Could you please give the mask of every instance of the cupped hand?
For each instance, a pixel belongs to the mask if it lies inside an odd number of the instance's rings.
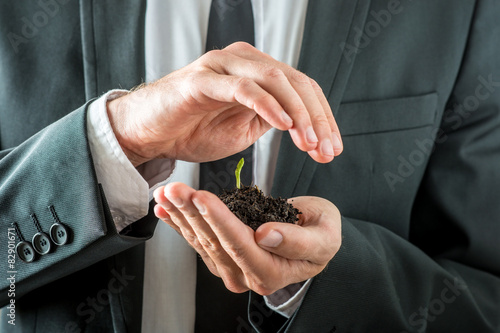
[[[155,158],[169,158],[195,162],[203,162],[219,159],[244,150],[272,127],[289,131],[294,142],[298,148],[309,153],[314,160],[323,163],[329,162],[342,151],[341,137],[327,100],[317,83],[304,74],[245,43],[240,42],[233,44],[222,50],[210,51],[191,64],[156,81],[108,103],[108,113],[113,130],[124,152],[135,166]]]
[[[205,191],[197,191],[181,183],[173,183],[155,190],[154,196],[156,201],[155,214],[179,233],[200,255],[212,273],[222,278],[227,289],[239,293],[250,289],[262,295],[268,295],[293,283],[302,282],[320,273],[339,250],[341,243],[341,222],[339,210],[330,202],[324,199],[315,197],[299,197],[290,199],[295,207],[302,211],[298,224],[271,222],[265,223],[255,232],[249,227],[245,225],[213,194]]]

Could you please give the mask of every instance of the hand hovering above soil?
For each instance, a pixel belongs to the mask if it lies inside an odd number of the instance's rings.
[[[245,43],[237,42],[223,49],[208,52],[189,65],[137,90],[108,102],[107,109],[112,129],[122,149],[135,167],[156,158],[168,158],[193,162],[213,161],[231,155],[248,147],[272,127],[288,132],[297,147],[306,152],[318,163],[330,163],[343,149],[339,130],[326,97],[317,83],[306,75]]]

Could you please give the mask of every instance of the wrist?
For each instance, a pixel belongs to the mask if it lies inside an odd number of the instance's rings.
[[[154,157],[148,155],[143,152],[141,148],[143,147],[147,147],[147,142],[141,142],[141,141],[134,131],[130,121],[131,115],[131,110],[129,100],[130,93],[117,98],[106,102],[107,113],[111,127],[122,150],[132,164],[136,167],[153,159]]]

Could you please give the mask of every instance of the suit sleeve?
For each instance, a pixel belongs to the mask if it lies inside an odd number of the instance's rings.
[[[0,152],[0,173],[1,177],[0,190],[0,249],[2,253],[0,264],[0,307],[9,303],[8,295],[9,282],[5,276],[7,271],[15,271],[16,299],[36,288],[77,271],[103,259],[140,243],[151,237],[155,227],[157,219],[151,214],[134,223],[118,234],[116,230],[100,185],[97,181],[87,139],[86,120],[87,104],[43,130],[15,148]],[[32,238],[38,231],[30,215],[35,214],[43,232],[48,233],[54,219],[48,207],[53,206],[60,221],[69,231],[69,240],[67,244],[60,246],[53,244],[51,252],[44,255],[37,255],[33,262],[26,263],[17,258],[13,269],[8,266],[7,256],[8,250],[8,230],[14,222],[18,224],[22,237],[30,242]],[[20,242],[17,236],[15,242]]]
[[[280,331],[296,332],[500,332],[500,206],[499,202],[500,178],[500,52],[498,15],[500,4],[494,1],[477,1],[473,23],[462,65],[441,124],[444,133],[436,143],[414,204],[409,239],[403,239],[386,229],[368,221],[343,218],[343,243],[341,249],[324,271],[315,278],[301,306]],[[256,307],[249,309],[256,327],[265,320]]]

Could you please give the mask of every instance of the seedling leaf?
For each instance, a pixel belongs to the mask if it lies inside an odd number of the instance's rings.
[[[237,165],[235,172],[236,180],[236,186],[239,190],[241,187],[241,183],[240,176],[242,168],[244,164],[244,158],[241,158]]]

